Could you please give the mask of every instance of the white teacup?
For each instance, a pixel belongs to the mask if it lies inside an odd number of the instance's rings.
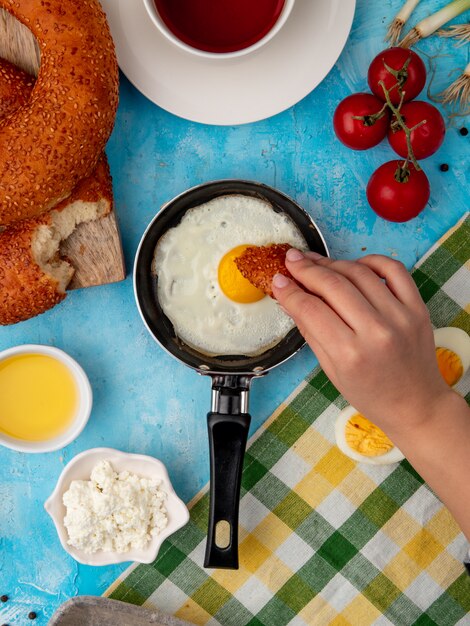
[[[226,52],[212,52],[194,47],[186,43],[176,36],[168,26],[159,13],[155,4],[154,0],[143,0],[146,9],[153,23],[164,36],[171,42],[180,49],[200,57],[215,59],[226,59],[240,57],[259,49],[271,40],[281,29],[287,20],[294,6],[295,0],[285,0],[284,5],[276,21],[270,30],[260,39],[251,45],[234,51]]]

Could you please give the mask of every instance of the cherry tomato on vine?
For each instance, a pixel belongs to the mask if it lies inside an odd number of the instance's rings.
[[[435,106],[423,101],[415,101],[404,104],[401,108],[400,113],[406,125],[410,129],[424,121],[424,122],[412,131],[410,136],[411,144],[415,158],[419,160],[429,157],[437,151],[443,142],[445,135],[445,123],[441,114]],[[408,148],[405,133],[401,128],[396,125],[396,120],[392,116],[392,122],[388,134],[388,139],[391,146],[396,153],[404,158],[408,156]]]
[[[357,150],[364,150],[375,146],[386,137],[389,125],[390,117],[388,107],[383,111],[384,103],[374,95],[367,93],[357,93],[349,96],[339,103],[334,114],[333,123],[335,132],[339,140],[348,147]]]
[[[415,217],[425,208],[430,196],[430,185],[427,177],[422,170],[416,170],[413,164],[397,160],[393,160],[383,164],[372,174],[367,187],[367,198],[372,209],[381,217],[393,222],[405,222]]]
[[[399,104],[402,92],[405,93],[404,102],[414,99],[422,90],[426,80],[426,71],[424,63],[418,55],[411,50],[398,47],[393,47],[384,50],[375,57],[369,67],[368,74],[368,83],[371,90],[382,102],[386,100],[380,81],[382,81],[389,92],[391,101],[395,105]]]

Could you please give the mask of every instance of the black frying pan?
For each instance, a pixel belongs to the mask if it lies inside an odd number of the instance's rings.
[[[142,238],[136,256],[134,274],[134,285],[137,304],[145,325],[156,341],[168,352],[184,364],[212,378],[212,407],[207,416],[210,448],[210,507],[208,536],[204,566],[209,567],[238,569],[238,523],[239,501],[244,454],[251,418],[248,412],[248,398],[251,381],[292,357],[305,343],[298,330],[294,327],[278,344],[257,356],[236,355],[209,357],[188,346],[176,336],[172,324],[163,312],[158,300],[157,289],[158,278],[151,271],[152,261],[157,243],[167,230],[177,225],[187,210],[196,207],[222,195],[243,194],[266,200],[272,205],[275,211],[287,214],[295,223],[303,235],[310,249],[328,256],[328,251],[323,238],[315,224],[307,213],[289,197],[270,187],[256,182],[237,180],[221,180],[200,185],[181,194],[166,204],[149,225]]]

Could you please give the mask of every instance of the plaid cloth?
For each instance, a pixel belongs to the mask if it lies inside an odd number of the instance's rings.
[[[346,403],[321,370],[317,368],[292,394],[253,437],[246,452],[240,510],[240,570],[203,570],[208,511],[207,488],[192,502],[190,523],[166,541],[155,564],[132,566],[106,593],[112,598],[160,609],[196,624],[235,626],[331,625],[335,626],[381,624],[443,626],[470,624],[470,578],[462,565],[469,546],[452,517],[406,460],[393,466],[372,466],[355,463],[340,452],[334,442],[334,421]],[[456,325],[470,332],[470,218],[468,214],[423,257],[412,274],[430,311],[435,327]],[[457,389],[470,400],[470,375],[464,376]]]

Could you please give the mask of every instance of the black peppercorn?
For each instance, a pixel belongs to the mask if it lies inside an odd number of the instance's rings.
[[[34,611],[32,611],[28,614],[28,618],[31,620],[32,620],[36,619],[37,615]]]
[[[4,595],[0,596],[0,601],[3,603],[7,602],[9,598],[8,597],[7,595]]]
[[[449,165],[445,163],[444,163],[440,165],[440,170],[443,172],[447,172],[449,169]]]
[[[467,128],[466,127],[462,127],[459,132],[463,136],[467,136],[469,132]]]

